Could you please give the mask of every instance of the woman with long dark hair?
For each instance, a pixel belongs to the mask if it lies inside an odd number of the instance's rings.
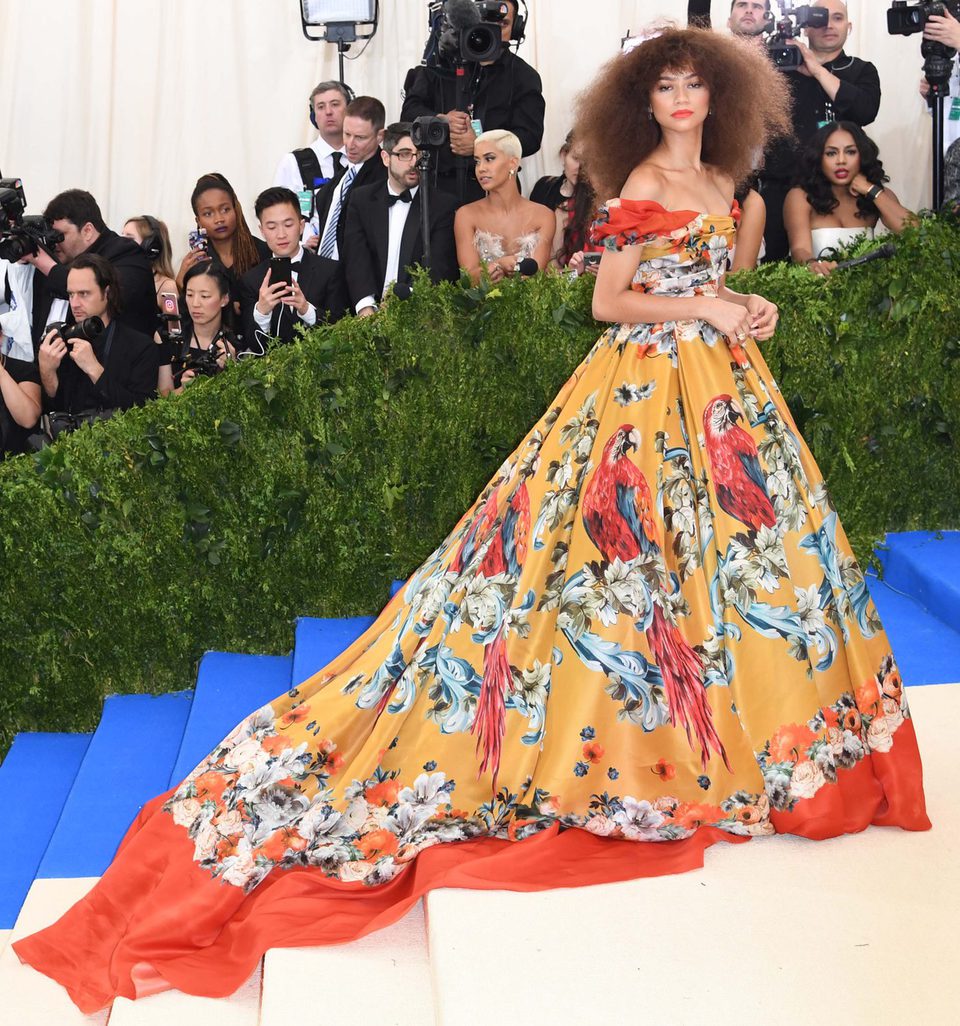
[[[837,266],[831,258],[839,248],[864,237],[872,238],[879,221],[891,232],[898,233],[913,216],[899,201],[895,193],[885,184],[890,180],[884,171],[876,144],[853,121],[830,122],[818,130],[802,153],[796,187],[790,190],[784,204],[784,217],[793,262],[806,264],[814,274],[827,275]]]
[[[171,792],[146,805],[102,880],[56,924],[12,945],[20,958],[62,982],[83,1010],[168,987],[219,996],[242,984],[269,947],[342,942],[395,920],[433,886],[534,890],[628,879],[701,867],[704,848],[719,839],[790,833],[818,839],[881,825],[928,829],[915,736],[895,662],[819,472],[758,350],[778,324],[774,303],[727,289],[723,276],[735,230],[734,189],[770,135],[786,125],[787,88],[764,54],[714,32],[670,30],[608,63],[582,101],[576,131],[607,202],[592,235],[604,245],[593,311],[611,324],[464,516],[360,639],[324,669],[248,716]]]
[[[177,281],[182,291],[184,276],[193,266],[206,260],[212,260],[224,268],[231,283],[231,297],[238,302],[238,282],[245,272],[269,257],[270,253],[266,243],[251,234],[235,191],[226,178],[217,171],[200,176],[191,194],[191,203],[198,229],[205,232],[206,245],[192,247],[182,260],[177,276]]]

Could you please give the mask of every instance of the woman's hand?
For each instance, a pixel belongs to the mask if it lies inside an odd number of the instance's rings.
[[[874,183],[870,182],[862,172],[855,175],[848,188],[851,195],[857,197],[865,195],[874,187]]]
[[[184,257],[176,276],[176,283],[179,291],[183,292],[183,280],[188,271],[199,263],[207,261],[211,259],[204,249],[198,248],[196,249],[190,249]]]
[[[757,341],[764,341],[772,337],[776,329],[779,316],[778,308],[775,304],[761,296],[754,294],[747,296],[746,309],[750,317],[750,335]]]
[[[751,325],[751,317],[747,307],[738,303],[712,297],[705,305],[705,310],[701,319],[709,323],[732,342],[744,342],[750,333]]]
[[[828,276],[837,266],[837,261],[812,260],[807,265],[808,269],[814,274],[818,276]]]

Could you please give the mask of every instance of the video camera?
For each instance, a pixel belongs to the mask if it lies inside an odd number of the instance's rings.
[[[494,60],[502,50],[501,25],[509,13],[509,4],[504,0],[431,0],[428,9],[430,33],[424,52],[424,62],[429,68],[443,64],[450,66],[473,64]]]
[[[64,237],[62,233],[48,225],[44,218],[38,215],[25,215],[26,203],[22,181],[17,178],[2,178],[0,182],[0,257],[14,263],[28,255],[36,255],[41,247],[50,252]]]
[[[797,37],[798,30],[810,28],[825,28],[829,23],[829,12],[826,8],[807,4],[796,6],[791,2],[783,2],[779,4],[783,13],[781,18],[772,22],[773,31],[766,43],[768,54],[775,67],[785,71],[795,70],[803,65],[803,56],[796,46],[789,45],[786,41]]]
[[[894,0],[887,12],[887,25],[889,34],[906,36],[923,31],[930,17],[943,16],[947,11],[960,21],[960,0],[945,0],[941,2],[920,2],[910,5],[904,0]],[[924,59],[923,73],[930,85],[934,96],[946,94],[952,71],[952,62],[958,50],[937,41],[925,39],[921,43],[921,54]]]
[[[46,326],[45,333],[55,330],[67,346],[68,351],[72,350],[74,340],[82,339],[92,343],[105,331],[105,325],[100,317],[93,316],[76,323],[60,322],[51,322]]]

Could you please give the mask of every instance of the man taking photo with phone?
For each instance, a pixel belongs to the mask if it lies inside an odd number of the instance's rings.
[[[297,325],[311,327],[318,323],[333,322],[343,316],[347,304],[337,262],[315,254],[301,244],[303,224],[298,195],[288,188],[276,186],[265,190],[256,198],[255,209],[263,237],[271,251],[271,257],[252,268],[241,278],[241,318],[243,325],[243,350],[260,355],[264,351],[266,340],[273,337],[287,344],[295,339]]]

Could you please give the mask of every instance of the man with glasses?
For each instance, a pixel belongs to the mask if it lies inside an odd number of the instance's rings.
[[[418,152],[411,138],[411,123],[399,122],[386,127],[380,155],[387,174],[384,181],[354,189],[347,211],[341,262],[345,274],[350,301],[359,317],[374,314],[385,291],[394,283],[410,284],[410,269],[424,260],[424,243],[421,221],[420,175],[417,165]],[[452,195],[436,190],[431,193],[429,206],[430,272],[433,281],[456,280],[458,273],[453,225],[456,202]]]

